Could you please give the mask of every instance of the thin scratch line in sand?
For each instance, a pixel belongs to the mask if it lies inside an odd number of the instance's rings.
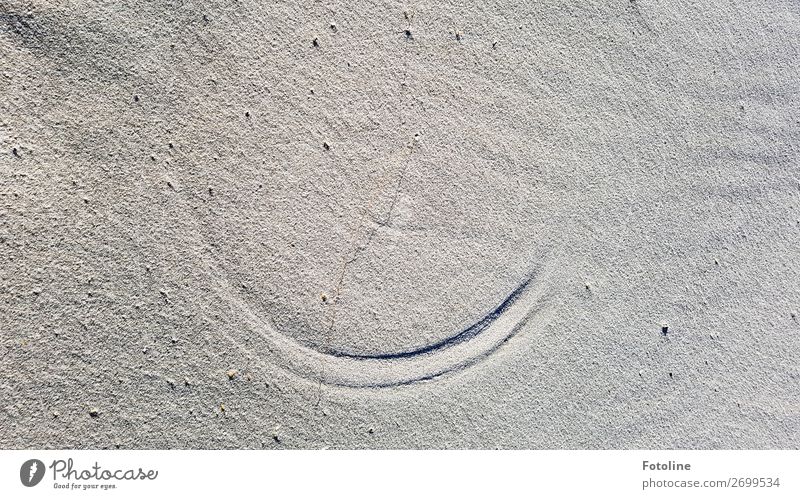
[[[360,245],[358,233],[364,227],[366,219],[372,214],[372,207],[375,202],[385,190],[383,184],[373,192],[356,229],[355,247],[349,256],[342,263],[342,269],[339,275],[331,302],[331,318],[323,336],[324,343],[331,344],[332,340],[331,336],[336,325],[336,318],[339,309],[338,305],[348,267],[357,260],[359,255],[367,249],[380,228],[389,225],[403,185],[403,181],[408,170],[408,160],[414,151],[414,142],[407,144],[407,150],[405,154],[401,153],[403,164],[397,182],[391,204],[383,221],[378,220],[375,226],[371,228],[364,243]],[[322,401],[322,391],[325,380],[326,363],[323,359],[320,371],[320,378],[317,387],[317,407]]]

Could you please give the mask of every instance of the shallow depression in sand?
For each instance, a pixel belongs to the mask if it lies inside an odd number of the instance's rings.
[[[326,364],[327,377],[343,364],[363,366],[409,361],[424,363],[435,352],[455,352],[486,337],[485,331],[514,329],[511,323],[500,326],[516,307],[533,308],[527,297],[535,282],[529,279],[540,264],[543,199],[539,197],[541,175],[534,161],[520,157],[520,151],[540,150],[529,138],[529,127],[512,107],[498,106],[497,92],[512,98],[511,89],[480,85],[480,91],[449,99],[454,71],[436,58],[449,57],[431,46],[431,58],[419,53],[405,38],[387,33],[378,37],[387,52],[381,56],[358,50],[364,40],[342,36],[307,48],[308,64],[298,65],[290,52],[278,50],[248,58],[232,58],[197,66],[175,85],[186,90],[208,88],[201,105],[186,105],[179,113],[191,126],[194,148],[183,148],[178,135],[171,169],[197,223],[204,264],[218,283],[220,295],[235,304],[255,329],[311,359],[310,364]],[[267,61],[281,76],[261,81],[253,71]],[[484,79],[483,70],[460,68],[458,77]],[[446,363],[475,357],[471,347]],[[364,86],[378,89],[365,95]]]

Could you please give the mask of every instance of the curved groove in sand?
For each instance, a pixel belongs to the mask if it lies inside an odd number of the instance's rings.
[[[355,388],[376,388],[406,385],[435,379],[443,375],[463,370],[487,358],[517,334],[532,315],[543,310],[545,303],[542,281],[530,275],[496,307],[472,325],[445,339],[420,348],[398,352],[371,354],[358,354],[335,350],[325,351],[304,345],[278,331],[255,313],[251,308],[230,286],[224,276],[216,280],[224,289],[220,290],[224,298],[233,305],[255,332],[267,343],[267,347],[262,353],[276,364],[299,376],[324,385]]]
[[[420,348],[391,353],[371,354],[357,354],[332,349],[321,352],[338,357],[361,360],[372,359],[381,359],[385,360],[410,358],[431,353],[448,348],[472,339],[485,330],[507,310],[519,297],[531,282],[532,277],[527,279],[509,294],[504,301],[493,310],[475,323],[456,334],[440,341]]]

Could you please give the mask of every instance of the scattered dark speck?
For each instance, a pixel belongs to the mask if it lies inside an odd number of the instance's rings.
[[[12,154],[16,157],[20,157],[18,149],[15,147],[13,148],[12,149]]]
[[[250,114],[249,112],[245,112],[245,116],[246,118],[250,118]]]
[[[404,32],[405,35],[407,39],[413,39],[413,36],[411,30],[407,29]]]
[[[138,102],[140,101],[140,97],[138,95],[134,95],[133,98],[134,102]]]
[[[319,47],[319,43],[317,38],[314,38],[312,41],[312,46],[317,48]]]
[[[661,327],[661,332],[663,336],[667,336],[667,335],[669,331],[669,327],[667,324],[663,324]]]
[[[673,377],[673,373],[671,371],[669,374],[670,379],[671,378]]]

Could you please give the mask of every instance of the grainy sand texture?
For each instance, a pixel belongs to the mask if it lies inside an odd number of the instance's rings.
[[[800,4],[795,0],[583,0],[436,2],[197,0],[0,0],[0,448],[799,448],[800,435]]]

